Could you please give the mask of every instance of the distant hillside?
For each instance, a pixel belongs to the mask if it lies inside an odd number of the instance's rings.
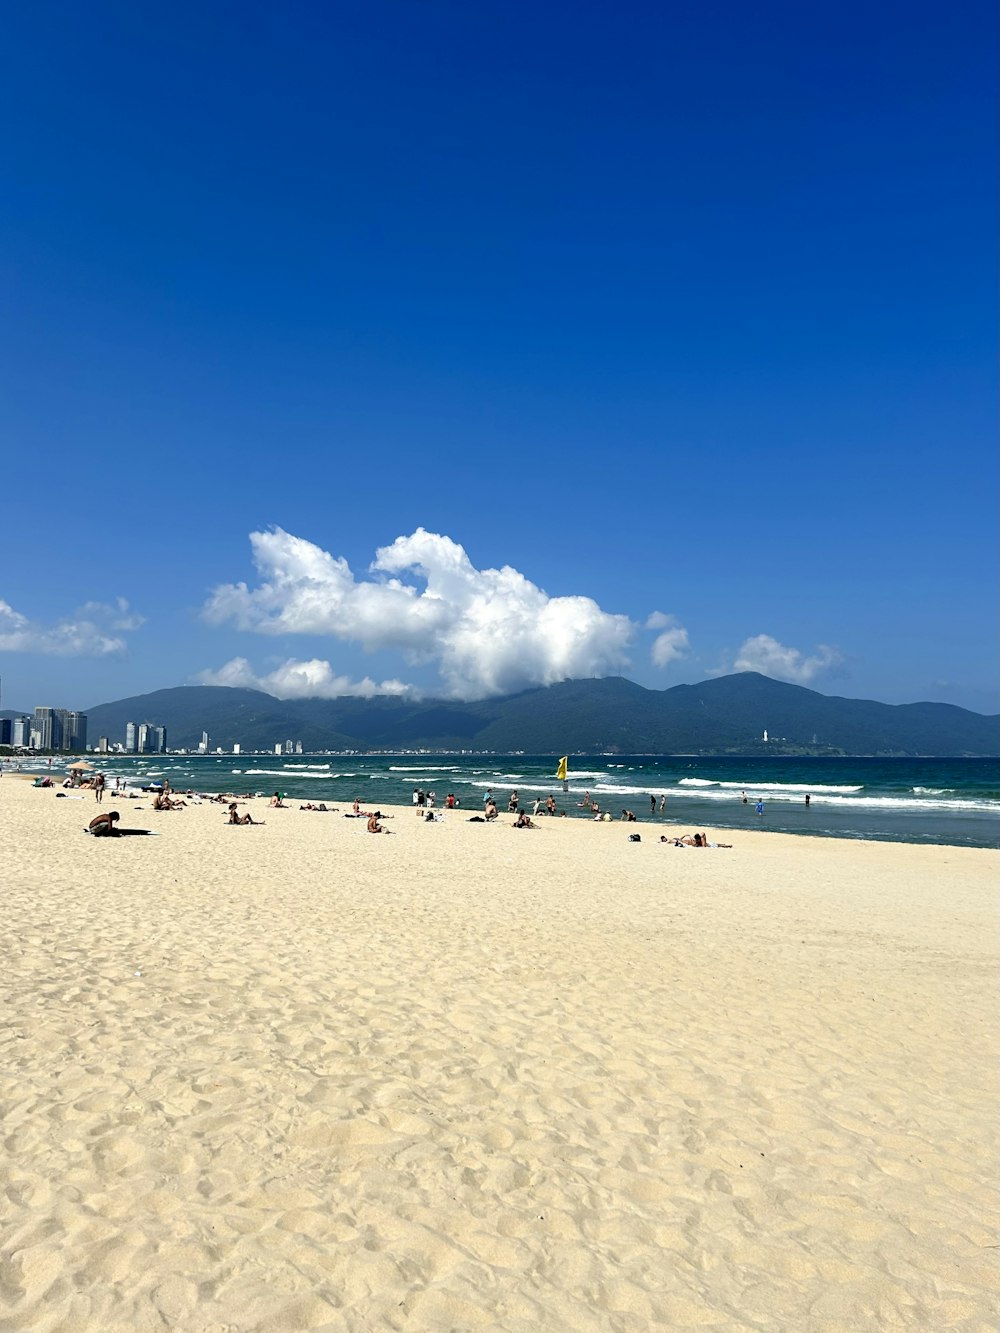
[[[943,703],[896,705],[828,696],[751,672],[660,691],[649,690],[619,677],[571,681],[496,699],[465,703],[436,700],[417,702],[394,698],[281,701],[256,690],[186,685],[87,709],[90,743],[105,734],[112,742],[123,741],[127,721],[165,724],[170,748],[195,748],[206,729],[215,748],[271,749],[277,742],[300,740],[306,750],[468,749],[546,753],[759,753],[802,752],[889,755],[989,756],[1000,753],[999,720]],[[770,734],[767,747],[761,742],[764,729]]]
[[[326,725],[290,711],[290,705],[262,692],[237,688],[206,686],[183,686],[132,697],[88,709],[88,740],[94,745],[100,736],[107,736],[112,743],[124,741],[126,724],[130,722],[152,722],[167,727],[168,748],[196,748],[203,731],[209,731],[212,746],[231,749],[234,743],[241,743],[246,749],[271,748],[278,741],[301,740],[305,748],[353,748],[351,738]]]

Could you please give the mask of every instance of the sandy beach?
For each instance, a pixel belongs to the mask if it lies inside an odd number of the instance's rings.
[[[66,800],[7,774],[0,785],[4,877],[0,1201],[0,1331],[275,1333],[298,1330],[641,1330],[654,1327],[766,1330],[994,1330],[998,1295],[998,1119],[997,852],[740,833],[731,851],[668,848],[642,826],[543,819],[535,832],[469,823],[463,811],[430,825],[399,808],[378,838],[359,820],[248,804],[264,828],[231,828],[217,805],[160,813],[106,796],[128,826],[156,829],[156,838],[88,839],[80,830],[98,810],[91,795]]]

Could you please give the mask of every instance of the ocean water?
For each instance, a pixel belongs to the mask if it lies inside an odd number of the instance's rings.
[[[551,793],[568,817],[590,818],[582,804],[585,793],[618,818],[623,807],[634,811],[642,822],[689,831],[756,829],[817,836],[985,847],[1000,846],[1000,761],[993,759],[756,758],[698,758],[683,756],[572,756],[567,794],[554,776],[557,759],[549,755],[380,755],[107,756],[104,772],[140,787],[168,778],[173,788],[206,792],[285,793],[292,803],[308,800],[347,807],[356,796],[366,808],[410,803],[413,789],[434,790],[439,807],[452,792],[470,814],[479,810],[489,788],[503,811],[511,791],[517,789],[522,805]],[[656,797],[656,814],[650,814],[650,796]],[[756,815],[757,800],[763,800],[764,814]],[[47,761],[39,759],[33,767],[44,771]]]

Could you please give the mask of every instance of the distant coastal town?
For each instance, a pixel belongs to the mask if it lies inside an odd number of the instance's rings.
[[[158,754],[167,753],[167,732],[165,726],[147,722],[126,724],[124,741],[112,742],[106,735],[99,738],[96,747],[88,745],[88,719],[85,713],[59,708],[40,706],[35,708],[33,714],[0,719],[0,745],[19,749],[39,751],[57,751],[78,753],[94,749],[99,753]]]
[[[32,714],[0,719],[0,746],[23,751],[140,755],[168,753],[166,725],[149,722],[126,722],[123,740],[113,740],[107,736],[100,736],[95,745],[88,744],[88,719],[85,713],[66,709],[38,706]],[[212,748],[209,731],[202,731],[200,740],[195,750],[177,749],[169,752],[180,754],[240,754],[244,751],[239,743],[234,743],[231,749]],[[272,753],[276,755],[303,755],[302,741],[289,739],[254,753]]]

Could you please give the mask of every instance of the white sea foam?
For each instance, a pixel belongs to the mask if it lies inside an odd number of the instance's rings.
[[[648,798],[649,791],[641,786],[610,783],[597,783],[591,789],[592,793],[627,795],[634,798]],[[692,791],[690,792],[676,792],[676,796],[685,796],[691,798],[703,795],[703,791]],[[676,789],[667,788],[666,793],[669,797]]]
[[[757,792],[812,792],[813,796],[818,792],[828,793],[843,792],[864,792],[864,783],[856,786],[826,786],[820,785],[812,786],[805,782],[720,782],[719,786],[723,786],[729,790],[748,790],[752,788]]]
[[[394,765],[389,765],[389,772],[413,772],[417,773],[430,772],[455,772],[462,771],[456,766],[443,766],[421,765],[414,766]]]
[[[264,775],[290,778],[297,782],[305,780],[329,780],[338,776],[354,776],[346,774],[342,775],[325,773],[291,773],[286,769],[277,770],[259,769],[252,768],[244,771],[245,775]]]
[[[818,788],[802,788],[813,794],[812,805],[843,809],[852,808],[878,810],[896,809],[923,812],[934,810],[949,810],[955,812],[1000,813],[1000,801],[956,799],[931,799],[926,797],[900,796],[865,796],[824,793]],[[674,801],[700,800],[732,806],[734,798],[730,790],[676,787],[667,789],[667,810]],[[802,796],[795,790],[746,786],[746,791],[754,804],[758,795],[766,793],[768,803],[802,805]],[[634,786],[607,783],[595,785],[594,794],[619,795],[634,797],[641,795],[642,791]],[[861,791],[860,787],[848,791]]]
[[[852,807],[866,807],[879,809],[904,809],[917,812],[924,812],[933,810],[960,813],[985,813],[1000,814],[1000,801],[975,799],[936,799],[904,797],[834,797],[825,798],[823,803],[831,806],[843,808]]]
[[[954,789],[931,788],[929,787],[916,786],[910,789],[914,794],[923,795],[943,795],[951,793]]]
[[[714,786],[731,791],[735,790],[810,793],[855,793],[863,790],[863,785],[815,785],[799,783],[756,782],[752,780],[739,782],[729,781],[716,781],[694,778],[684,778],[677,784],[683,786]]]

